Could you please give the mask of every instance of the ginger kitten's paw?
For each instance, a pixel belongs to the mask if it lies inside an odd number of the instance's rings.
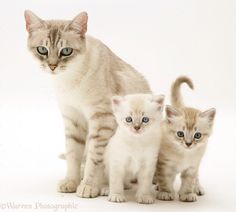
[[[205,194],[204,188],[199,185],[195,187],[194,192],[199,196],[201,196]]]
[[[194,193],[189,193],[187,194],[180,194],[179,196],[179,200],[185,202],[193,202],[197,201],[197,195]]]
[[[141,204],[153,204],[155,201],[155,199],[153,195],[151,194],[139,194],[137,195],[136,196],[136,201]]]
[[[174,192],[170,192],[158,191],[157,195],[157,199],[166,201],[170,201],[174,200],[175,196],[175,193]]]
[[[108,196],[109,194],[109,188],[107,185],[106,187],[102,187],[100,190],[100,195],[103,196]]]
[[[123,202],[127,201],[126,200],[125,196],[122,194],[109,194],[108,199],[108,201],[120,203]]]
[[[75,192],[78,185],[77,181],[75,180],[67,179],[63,179],[65,180],[61,180],[58,184],[58,189],[57,187],[58,192],[65,193],[71,193]]]
[[[82,198],[94,198],[98,196],[99,194],[99,188],[97,186],[93,185],[89,185],[85,183],[82,180],[80,184],[77,188],[76,195]]]

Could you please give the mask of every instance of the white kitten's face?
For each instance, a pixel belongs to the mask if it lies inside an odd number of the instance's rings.
[[[164,100],[164,96],[154,96],[147,94],[131,94],[133,95],[128,95],[124,97],[113,97],[112,103],[113,107],[114,114],[115,114],[118,125],[129,133],[134,135],[138,135],[143,134],[147,132],[155,126],[161,123],[160,122],[162,117],[162,113]]]
[[[213,122],[215,114],[215,109],[211,109],[203,113],[197,110],[190,108],[185,108],[180,111],[178,111],[168,105],[166,109],[167,115],[167,125],[169,129],[169,135],[174,144],[180,146],[184,149],[190,150],[201,146],[205,145],[211,133],[212,129]]]

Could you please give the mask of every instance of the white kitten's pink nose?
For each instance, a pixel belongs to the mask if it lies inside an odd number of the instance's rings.
[[[50,64],[48,65],[51,70],[54,71],[56,69],[57,65],[55,64]]]
[[[137,132],[140,128],[140,126],[134,126],[134,128]]]

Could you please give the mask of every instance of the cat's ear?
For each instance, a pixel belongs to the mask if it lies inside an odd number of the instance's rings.
[[[85,37],[85,32],[86,34],[87,30],[88,14],[86,12],[82,12],[76,16],[72,21],[70,25],[70,28],[76,32],[82,36],[80,37]]]
[[[122,102],[124,98],[121,96],[114,96],[111,98],[112,108],[114,112],[118,111],[119,108],[121,103],[122,103]]]
[[[209,123],[212,123],[214,120],[216,112],[216,109],[214,108],[210,108],[212,109],[209,109],[201,113],[200,114],[199,116],[203,118],[206,118]]]
[[[157,108],[159,111],[163,111],[164,105],[165,96],[163,95],[155,95],[152,97],[152,101],[156,103],[157,104]]]
[[[167,105],[165,109],[166,111],[166,115],[168,123],[173,123],[173,120],[176,118],[181,116],[181,112],[180,112],[176,109],[173,107],[169,105]]]
[[[44,21],[37,16],[31,11],[30,10],[26,10],[24,13],[25,20],[26,24],[26,29],[30,34],[33,30],[34,31],[42,27],[43,27],[43,25]]]

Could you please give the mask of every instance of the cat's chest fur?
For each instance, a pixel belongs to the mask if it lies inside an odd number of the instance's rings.
[[[63,73],[57,76],[54,76],[54,85],[58,101],[60,106],[67,107],[71,107],[77,110],[82,110],[83,112],[87,112],[83,110],[87,109],[86,108],[86,100],[89,100],[90,96],[85,94],[86,86],[85,88],[86,83],[83,82],[82,77],[80,74],[73,73],[71,70],[66,70],[67,73]]]
[[[178,159],[176,160],[175,161],[176,165],[175,168],[177,172],[181,172],[186,169],[192,167],[197,167],[201,159],[202,155],[204,151],[201,147],[200,149],[196,149],[191,151],[192,150],[182,150]]]

